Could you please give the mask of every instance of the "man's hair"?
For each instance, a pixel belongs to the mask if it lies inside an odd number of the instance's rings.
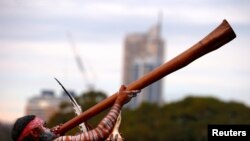
[[[28,124],[29,122],[33,120],[36,116],[34,115],[28,115],[17,119],[13,127],[11,135],[12,135],[12,139],[15,141],[17,141],[18,138],[22,132]]]

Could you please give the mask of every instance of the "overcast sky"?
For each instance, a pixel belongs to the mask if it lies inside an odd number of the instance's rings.
[[[117,91],[122,82],[122,69],[123,47],[124,39],[127,34],[135,32],[139,32],[143,33],[156,23],[159,11],[163,12],[162,27],[163,27],[162,36],[166,43],[165,61],[169,60],[190,47],[201,39],[221,23],[223,19],[227,19],[237,34],[237,38],[219,49],[201,58],[183,69],[173,73],[165,79],[164,96],[164,100],[168,102],[179,100],[189,95],[198,96],[212,96],[227,101],[233,100],[250,105],[250,39],[250,1],[246,0],[174,0],[170,1],[162,0],[128,0],[124,1],[120,0],[109,0],[103,1],[91,0],[87,1],[81,0],[0,0],[0,107],[0,121],[13,121],[18,117],[24,115],[25,106],[28,98],[38,95],[42,89],[52,89],[59,95],[61,90],[59,86],[53,78],[57,77],[68,89],[72,89],[79,93],[86,90],[87,79],[94,84],[96,89],[106,92],[110,95]],[[66,35],[70,34],[77,51],[83,61],[86,72],[84,78],[81,74],[74,59],[74,55],[71,47],[72,43]]]

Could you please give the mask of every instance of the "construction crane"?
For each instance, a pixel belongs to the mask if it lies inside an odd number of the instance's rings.
[[[94,90],[95,88],[94,82],[91,83],[90,79],[91,81],[90,74],[91,76],[92,74],[92,79],[94,79],[96,78],[95,74],[92,69],[91,73],[89,73],[90,75],[86,75],[88,74],[87,72],[87,68],[86,66],[88,65],[84,65],[84,64],[77,50],[76,45],[70,32],[67,32],[66,35],[69,42],[71,48],[73,52],[74,57],[76,62],[76,64],[82,76],[84,83],[85,81],[85,85],[88,91],[89,90]],[[90,68],[90,66],[87,67]],[[93,81],[95,80],[91,80]]]

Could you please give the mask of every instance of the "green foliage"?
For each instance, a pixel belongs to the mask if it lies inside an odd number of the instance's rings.
[[[61,103],[60,107],[60,111],[53,116],[48,123],[48,127],[53,127],[60,124],[64,123],[76,116],[75,114],[72,106],[71,103],[65,102],[66,103]],[[87,92],[82,94],[80,97],[76,98],[76,100],[81,107],[82,107],[82,111],[84,111],[93,106],[99,102],[103,100],[108,97],[105,94],[105,93],[98,91],[89,91]],[[102,118],[108,112],[104,111],[97,116],[93,118],[86,122],[92,126],[90,127],[95,127]],[[79,128],[77,127],[66,133],[69,134],[75,134],[79,132]]]
[[[234,102],[222,102],[217,99],[209,97],[188,97],[184,99],[184,100],[159,106],[152,104],[148,103],[144,103],[136,109],[131,110],[129,109],[123,109],[122,116],[122,124],[120,128],[121,133],[125,140],[132,141],[150,141],[154,140],[159,141],[207,141],[207,124],[250,124],[250,108],[242,104]],[[95,92],[91,91],[80,96],[77,100],[80,104],[84,111],[107,97],[105,94],[100,92]],[[64,102],[61,107],[62,111],[68,108],[70,112],[61,112],[55,115],[50,121],[50,125],[58,125],[59,123],[63,123],[67,121],[75,116],[71,105]],[[88,121],[94,128],[106,114],[108,110],[102,113]],[[79,131],[76,128],[67,134],[74,134]]]
[[[4,123],[0,121],[0,141],[12,141],[11,135],[12,125],[8,123]]]
[[[126,140],[141,141],[153,141],[151,140],[164,141],[168,140],[173,141],[207,141],[207,124],[250,124],[250,109],[242,104],[233,102],[226,103],[218,100],[214,98],[188,97],[183,100],[178,102],[167,104],[160,107],[151,104],[145,103],[141,105],[138,109],[134,110],[129,110],[127,109],[123,111],[123,118],[122,123],[121,132],[123,136]]]

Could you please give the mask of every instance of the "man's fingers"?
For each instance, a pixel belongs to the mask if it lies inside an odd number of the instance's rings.
[[[132,90],[132,93],[140,93],[142,91],[140,90]]]
[[[142,92],[139,90],[130,90],[128,91],[124,91],[125,93],[130,94],[136,94]]]
[[[110,138],[111,141],[113,141],[113,133]]]
[[[120,90],[119,88],[119,92],[122,91],[126,90],[126,86],[125,85],[121,85]]]
[[[115,138],[115,139],[113,140],[118,141],[118,133],[117,135],[116,133]]]

